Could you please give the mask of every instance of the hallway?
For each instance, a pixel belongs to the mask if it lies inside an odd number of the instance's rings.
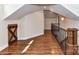
[[[44,35],[38,36],[39,37],[32,38],[28,40],[18,40],[17,42],[13,43],[12,45],[0,52],[1,55],[62,55],[65,54],[62,51],[58,43],[56,40],[54,36],[52,36],[51,31],[45,31],[45,34]],[[29,45],[29,47],[27,47]],[[33,40],[33,41],[32,40]],[[32,42],[31,42],[32,41]],[[30,42],[30,43],[29,42]]]

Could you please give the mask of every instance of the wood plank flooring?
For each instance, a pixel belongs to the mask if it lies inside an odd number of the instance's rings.
[[[51,31],[45,31],[45,34],[34,38],[32,38],[28,40],[19,40],[16,42],[15,42],[7,48],[0,52],[1,55],[63,55],[64,54],[59,45],[54,36],[52,36]],[[24,47],[28,46],[28,44],[32,39],[33,41],[33,42],[27,50],[28,51],[25,51],[24,53],[20,53],[26,48]]]

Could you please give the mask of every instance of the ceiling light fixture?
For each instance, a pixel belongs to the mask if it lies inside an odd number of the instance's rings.
[[[61,20],[64,21],[64,17],[61,17]]]

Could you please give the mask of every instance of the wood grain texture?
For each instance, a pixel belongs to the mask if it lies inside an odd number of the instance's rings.
[[[38,36],[39,37],[32,38],[28,40],[19,40],[15,42],[7,48],[0,52],[1,55],[63,55],[64,54],[61,49],[59,45],[54,36],[52,36],[51,31],[45,31],[44,35]],[[34,41],[28,49],[28,50],[23,53],[24,54],[21,53],[31,40],[35,40]]]

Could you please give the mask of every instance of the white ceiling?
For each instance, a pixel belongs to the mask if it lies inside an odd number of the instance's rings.
[[[30,5],[27,4],[25,5],[16,11],[5,19],[18,19],[24,16],[25,15],[27,15],[33,12],[35,12],[39,10],[43,10],[44,8],[39,7],[41,6],[48,6],[48,9],[53,12],[57,13],[63,16],[68,17],[70,18],[79,20],[79,17],[77,16],[73,13],[61,5],[59,4],[36,4],[32,5],[34,4]]]
[[[42,6],[46,6],[55,5],[57,4],[31,4],[33,5]]]
[[[48,10],[44,10],[44,17],[47,18],[56,18],[58,14],[55,13]]]
[[[57,5],[52,6],[54,5],[52,5],[49,7],[50,11],[57,13],[60,15],[70,18],[75,20],[79,20],[79,17],[75,14],[70,11],[61,5],[57,4]]]
[[[42,7],[39,7],[35,5],[29,5],[27,4],[25,5],[16,11],[12,14],[6,18],[4,19],[18,19],[24,16],[25,15],[27,15],[33,12],[35,12],[42,9],[40,8]]]

